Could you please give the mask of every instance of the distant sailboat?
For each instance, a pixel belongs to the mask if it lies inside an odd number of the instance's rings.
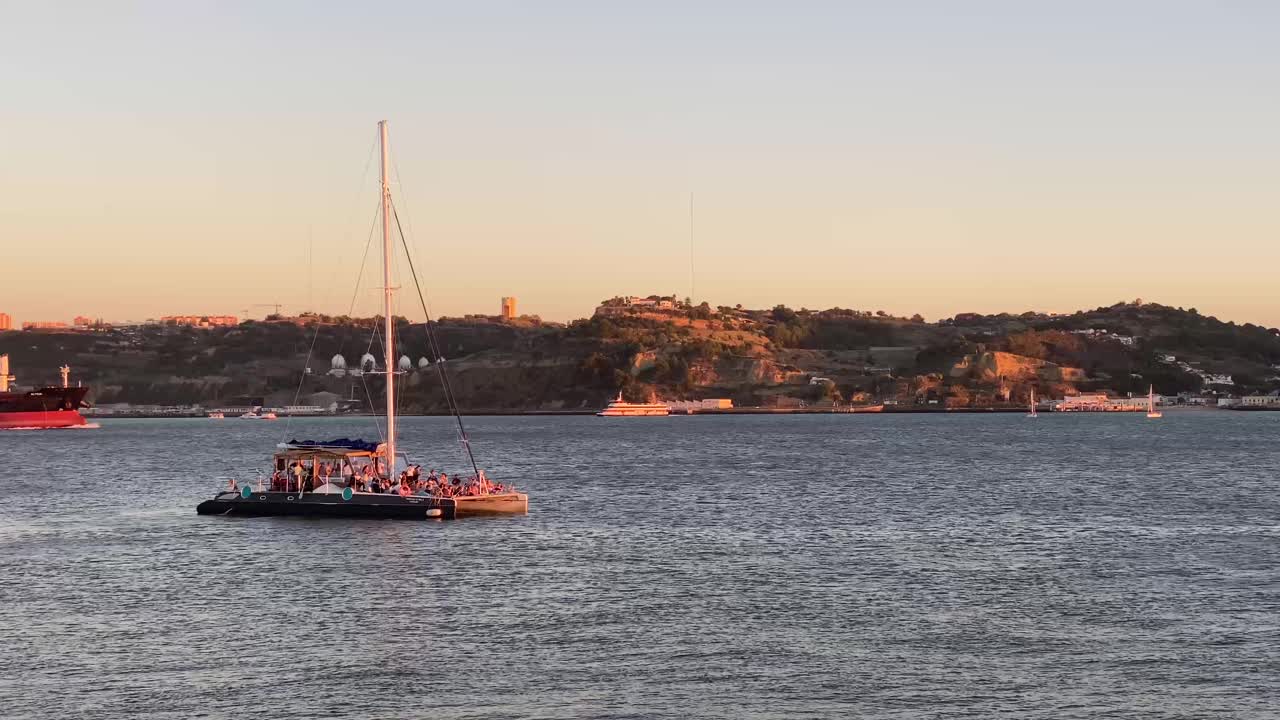
[[[1037,408],[1034,389],[1031,390],[1029,405],[1029,411],[1026,417],[1033,418],[1038,417]]]
[[[1162,412],[1155,410],[1154,397],[1154,390],[1153,386],[1149,386],[1148,403],[1148,411],[1146,417],[1153,419],[1162,417]]]

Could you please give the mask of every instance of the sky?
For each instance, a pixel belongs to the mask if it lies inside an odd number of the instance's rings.
[[[557,321],[589,315],[599,300],[617,295],[677,294],[720,305],[856,308],[937,319],[963,312],[1075,311],[1139,297],[1240,322],[1280,325],[1275,278],[1280,259],[1280,77],[1280,5],[1264,2],[745,2],[384,2],[378,3],[0,2],[0,310],[21,320],[70,320],[74,314],[124,321],[178,314],[263,315],[280,302],[285,312],[377,313],[375,256],[360,270],[377,204],[376,122],[389,120],[396,201],[434,314],[497,313],[502,295],[515,295],[521,311]],[[421,318],[413,294],[400,292],[399,313]]]

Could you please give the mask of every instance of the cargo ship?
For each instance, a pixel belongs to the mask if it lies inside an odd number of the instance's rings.
[[[84,399],[89,389],[85,387],[71,387],[69,383],[69,366],[60,367],[62,375],[62,387],[44,387],[25,392],[10,392],[10,383],[15,379],[9,373],[9,359],[7,355],[0,355],[0,429],[31,428],[61,428],[85,425],[86,421],[79,411],[85,405]]]

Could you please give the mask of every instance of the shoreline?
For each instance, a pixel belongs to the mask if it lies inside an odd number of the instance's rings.
[[[904,406],[897,407],[889,406],[881,409],[845,408],[779,408],[747,407],[727,409],[702,410],[695,412],[673,412],[665,417],[682,416],[789,415],[894,415],[913,414],[952,415],[1025,414],[1028,408],[1022,406],[1011,406],[972,408],[951,408]],[[600,410],[517,410],[483,409],[462,413],[463,417],[528,417],[595,416]],[[116,414],[83,414],[86,420],[121,419],[192,419],[215,420],[203,414],[120,413]],[[1160,408],[1162,412],[1183,413],[1198,413],[1232,411],[1241,412],[1280,412],[1280,407],[1237,407],[1225,408],[1201,406],[1168,406]],[[1056,411],[1041,409],[1040,414],[1088,415],[1141,414],[1146,410],[1078,411]],[[279,419],[330,418],[360,418],[375,417],[374,413],[279,415]],[[401,413],[397,417],[451,417],[451,413],[443,412]],[[223,418],[228,422],[242,419],[238,418]]]

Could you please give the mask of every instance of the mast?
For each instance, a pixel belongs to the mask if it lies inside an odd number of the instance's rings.
[[[396,458],[396,438],[394,376],[395,372],[394,335],[392,308],[392,282],[391,267],[392,251],[390,227],[391,213],[391,201],[388,175],[389,157],[387,120],[379,121],[379,129],[381,156],[381,203],[384,275],[384,363],[386,374],[386,421],[387,479],[393,478]]]

